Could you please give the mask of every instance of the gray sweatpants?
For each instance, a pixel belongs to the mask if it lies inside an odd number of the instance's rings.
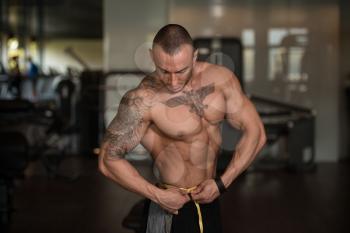
[[[147,223],[147,228],[146,233],[170,233],[171,230],[172,220],[173,215],[165,210],[160,206],[157,204],[151,201],[149,208],[149,211]]]

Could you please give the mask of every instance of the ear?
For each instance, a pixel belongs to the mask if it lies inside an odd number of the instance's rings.
[[[197,59],[198,55],[198,50],[197,48],[194,52],[193,61],[193,63],[195,63]]]
[[[149,53],[151,58],[154,64],[154,60],[153,51],[152,49],[149,49]]]

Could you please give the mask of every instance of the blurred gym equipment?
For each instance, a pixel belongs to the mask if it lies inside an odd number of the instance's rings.
[[[11,131],[21,132],[27,139],[29,147],[28,151],[30,159],[41,159],[47,170],[49,176],[53,177],[57,175],[57,169],[59,164],[67,154],[77,153],[74,149],[77,139],[76,135],[78,130],[76,126],[76,109],[75,109],[77,98],[77,83],[68,75],[54,75],[52,76],[42,76],[38,78],[36,89],[37,94],[34,103],[31,97],[27,99],[15,99],[8,95],[0,97],[0,109],[1,131]],[[31,88],[24,88],[24,93],[32,93]]]
[[[48,177],[53,178],[62,177],[66,179],[74,179],[59,174],[59,165],[72,151],[72,136],[76,131],[74,119],[74,101],[75,84],[70,80],[63,77],[57,78],[41,79],[39,85],[41,85],[39,96],[41,99],[34,103],[24,99],[0,99],[0,187],[0,211],[1,229],[6,229],[10,221],[12,209],[14,183],[17,178],[24,178],[24,172],[29,162],[36,160],[41,161],[47,173]]]

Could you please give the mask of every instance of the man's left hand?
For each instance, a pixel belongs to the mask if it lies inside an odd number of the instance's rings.
[[[210,203],[217,198],[220,194],[219,190],[214,180],[215,179],[208,179],[199,184],[196,189],[191,192],[192,199],[197,202],[202,204],[209,203]]]

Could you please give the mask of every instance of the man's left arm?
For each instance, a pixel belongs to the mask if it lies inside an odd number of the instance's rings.
[[[236,77],[233,76],[232,80],[226,89],[225,95],[226,97],[226,117],[230,125],[238,129],[243,133],[237,145],[232,159],[221,178],[226,188],[252,163],[258,153],[265,144],[266,138],[264,127],[260,118],[253,104],[244,94]]]
[[[241,131],[242,135],[237,145],[233,156],[224,173],[220,178],[225,188],[228,188],[235,179],[250,165],[264,145],[266,140],[265,130],[260,118],[254,106],[242,91],[239,82],[233,73],[222,87],[226,103],[226,118],[231,126]],[[193,199],[201,203],[209,203],[219,196],[220,194],[217,184],[212,178],[201,183],[192,195]]]

